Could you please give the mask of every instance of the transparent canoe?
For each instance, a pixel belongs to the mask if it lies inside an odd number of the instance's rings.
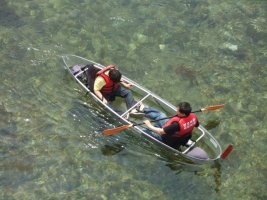
[[[126,117],[131,110],[137,105],[141,102],[146,105],[156,108],[164,112],[168,116],[172,116],[176,114],[176,107],[167,101],[158,96],[149,90],[143,87],[129,78],[122,76],[122,79],[127,82],[132,84],[131,90],[135,98],[138,102],[131,108],[127,110],[124,101],[117,97],[112,106],[114,108],[112,109],[101,101],[87,86],[86,83],[82,77],[86,77],[85,76],[86,69],[78,71],[75,71],[75,66],[80,66],[82,69],[85,65],[92,64],[101,70],[104,66],[100,64],[82,57],[74,55],[63,55],[62,58],[66,68],[73,77],[84,89],[89,95],[88,96],[96,101],[103,107],[122,122],[123,124],[142,123],[144,119],[134,116],[129,115],[129,118]],[[191,162],[200,164],[214,161],[220,159],[222,154],[222,150],[220,145],[216,139],[212,136],[210,132],[201,125],[193,131],[193,135],[190,141],[187,146],[181,148],[180,151],[169,146],[151,136],[143,131],[143,126],[135,126],[131,128],[137,131],[145,137],[157,144],[170,151],[174,153],[175,156],[181,157]],[[207,155],[207,157],[199,156],[198,153],[191,153],[197,149],[203,150]],[[114,127],[117,125],[115,123]]]

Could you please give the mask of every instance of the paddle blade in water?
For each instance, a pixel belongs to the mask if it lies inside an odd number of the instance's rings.
[[[104,135],[112,135],[122,131],[128,128],[132,127],[132,124],[128,125],[122,125],[122,126],[110,129],[107,129],[102,132]]]
[[[201,111],[210,111],[219,109],[225,106],[223,105],[225,104],[219,104],[217,105],[209,106],[201,109]]]
[[[221,157],[221,159],[225,159],[230,153],[233,149],[233,144],[230,144],[222,154]]]

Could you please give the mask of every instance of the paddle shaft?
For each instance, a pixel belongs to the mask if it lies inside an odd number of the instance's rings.
[[[128,128],[135,126],[137,126],[145,124],[144,121],[143,123],[131,124],[126,125],[122,125],[122,126],[110,129],[107,129],[103,131],[103,134],[108,135],[112,135],[117,133]],[[211,110],[213,111],[221,108],[224,107],[224,104],[217,104],[219,105],[207,106],[209,107],[202,108],[196,111],[191,112],[193,113],[200,112],[211,111]],[[162,120],[171,118],[175,116],[177,115],[175,115],[173,116],[167,117],[155,120],[150,121],[153,122],[154,122]]]
[[[175,114],[174,116],[173,116],[162,118],[156,120],[152,120],[149,122],[156,122],[162,120],[169,119],[176,116]],[[135,126],[139,126],[145,124],[144,122],[141,123],[133,124],[132,127]],[[201,108],[200,110],[194,111],[191,113],[202,112]]]

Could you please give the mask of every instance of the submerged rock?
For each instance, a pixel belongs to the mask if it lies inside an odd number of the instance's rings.
[[[167,45],[161,44],[159,46],[160,50],[164,50],[166,46]]]
[[[238,45],[233,44],[229,43],[224,43],[223,46],[224,49],[228,49],[232,51],[237,51],[238,49]]]
[[[0,135],[9,135],[14,133],[17,129],[16,124],[12,119],[12,113],[8,112],[5,108],[3,104],[1,104],[0,107]]]
[[[20,27],[23,23],[21,19],[16,13],[16,11],[8,7],[8,3],[7,5],[6,1],[0,1],[0,25],[3,26],[9,27],[11,26],[16,27]]]

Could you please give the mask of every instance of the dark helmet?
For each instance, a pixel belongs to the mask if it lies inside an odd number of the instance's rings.
[[[117,83],[121,81],[121,76],[122,76],[119,70],[115,69],[110,69],[109,74],[110,79],[114,82]]]
[[[178,104],[179,109],[179,113],[180,112],[186,115],[187,116],[191,113],[192,109],[190,104],[187,102],[182,102]]]

